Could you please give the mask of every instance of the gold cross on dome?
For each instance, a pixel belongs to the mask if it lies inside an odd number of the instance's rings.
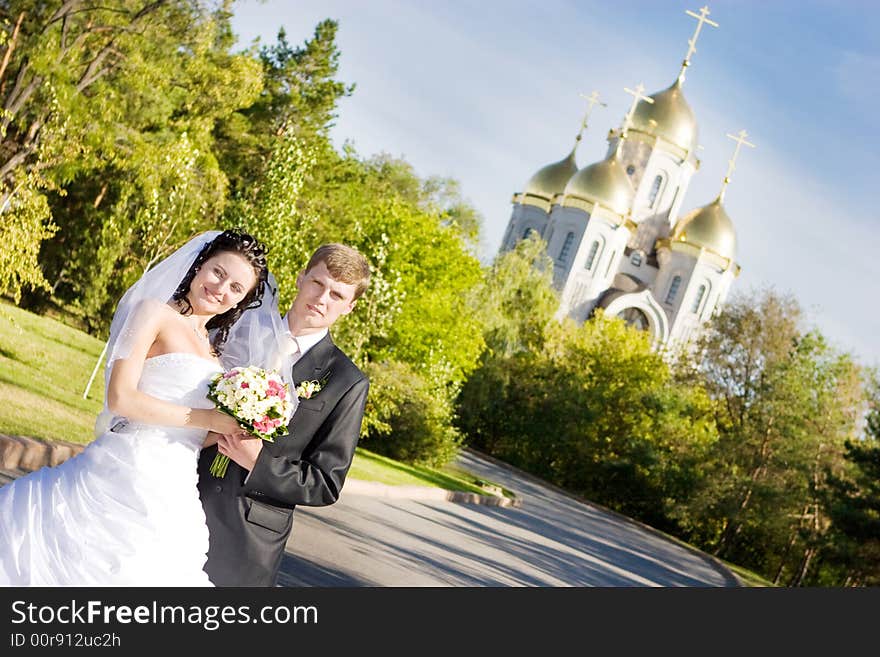
[[[579,133],[576,138],[578,142],[581,140],[583,132],[586,128],[589,117],[595,105],[598,104],[607,108],[607,104],[599,100],[599,92],[594,90],[589,97],[583,94],[579,94],[582,98],[586,99],[589,105],[583,117]]]
[[[737,142],[733,156],[728,162],[728,169],[723,182],[719,198],[723,200],[723,198],[726,188],[730,181],[732,173],[735,169],[735,163],[742,145],[746,145],[754,149],[755,145],[747,141],[748,134],[744,128],[735,136],[727,133],[726,136]]]
[[[650,104],[654,104],[654,99],[642,94],[645,88],[641,82],[634,90],[628,88],[624,88],[624,91],[634,96],[633,102],[628,112],[625,117],[621,130],[621,137],[625,138],[628,131],[632,124],[632,119],[639,101],[644,100]]]
[[[686,14],[697,19],[698,23],[692,38],[688,40],[689,48],[682,65],[681,71],[679,75],[679,81],[684,81],[685,70],[690,63],[690,58],[696,51],[696,43],[699,37],[702,27],[704,23],[716,28],[719,24],[707,18],[710,12],[707,6],[703,6],[698,14],[690,10],[686,10]]]

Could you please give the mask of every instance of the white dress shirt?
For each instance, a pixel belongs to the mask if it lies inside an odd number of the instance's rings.
[[[293,362],[296,362],[327,335],[329,329],[325,328],[317,332],[299,336],[293,336],[290,330],[290,326],[287,313],[283,319],[284,323],[287,328],[287,334],[291,342],[291,353],[295,354],[298,350],[298,355],[294,356]]]

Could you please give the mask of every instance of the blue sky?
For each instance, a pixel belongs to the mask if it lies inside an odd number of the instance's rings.
[[[685,13],[707,5],[718,28],[704,27],[689,66],[683,91],[698,120],[701,165],[685,197],[682,213],[711,202],[718,193],[735,144],[724,135],[745,129],[756,148],[742,148],[724,204],[736,227],[741,274],[733,289],[767,286],[795,295],[812,323],[840,349],[852,353],[862,363],[880,366],[880,306],[875,302],[880,260],[873,246],[879,225],[876,195],[880,190],[880,138],[874,118],[880,95],[880,1],[716,0],[701,3],[675,0],[438,0],[241,0],[233,24],[243,48],[258,37],[271,44],[283,25],[292,44],[310,38],[318,21],[329,17],[339,22],[340,79],[357,85],[353,96],[342,100],[332,136],[336,144],[349,140],[363,156],[384,152],[407,159],[421,176],[440,175],[459,180],[463,194],[484,216],[481,258],[486,262],[496,253],[511,211],[510,199],[537,169],[568,154],[586,105],[580,95],[597,90],[608,107],[595,107],[577,157],[581,168],[604,157],[606,131],[620,124],[632,98],[622,90],[643,83],[648,94],[665,89],[675,80],[697,22]]]

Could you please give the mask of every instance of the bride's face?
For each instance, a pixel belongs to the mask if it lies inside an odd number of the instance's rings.
[[[221,314],[236,306],[256,284],[257,278],[253,268],[243,256],[232,252],[223,252],[214,255],[203,263],[194,277],[190,287],[188,298],[195,314]]]

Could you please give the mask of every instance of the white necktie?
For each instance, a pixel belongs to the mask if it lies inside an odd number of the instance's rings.
[[[294,365],[301,357],[301,351],[297,340],[291,336],[290,340],[291,344],[290,351],[291,361]]]

